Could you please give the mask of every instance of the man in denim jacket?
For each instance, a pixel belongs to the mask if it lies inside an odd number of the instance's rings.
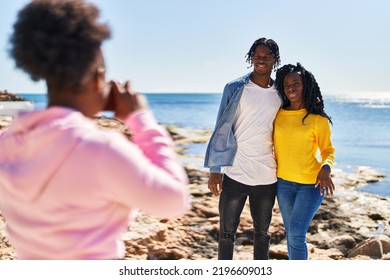
[[[246,56],[247,61],[254,68],[252,72],[227,84],[224,89],[215,127],[207,148],[205,158],[205,166],[210,169],[208,186],[213,195],[219,195],[220,231],[218,249],[218,259],[233,259],[234,242],[242,211],[248,196],[254,227],[254,259],[268,259],[270,240],[269,230],[276,193],[276,164],[274,156],[272,139],[274,118],[281,105],[281,100],[271,78],[271,71],[280,64],[279,46],[272,39],[260,38],[254,42]]]

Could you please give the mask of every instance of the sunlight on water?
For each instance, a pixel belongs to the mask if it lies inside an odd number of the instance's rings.
[[[361,103],[365,105],[363,106],[386,106],[387,109],[390,104],[390,92],[362,92],[360,93],[354,93],[332,94],[324,94],[324,99],[329,98],[330,98],[335,101],[344,102],[357,103]]]

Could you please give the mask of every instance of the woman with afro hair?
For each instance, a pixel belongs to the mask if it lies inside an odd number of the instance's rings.
[[[283,99],[283,104],[276,117],[274,125],[274,144],[277,163],[277,199],[282,216],[286,232],[289,260],[308,260],[308,253],[306,241],[306,233],[313,218],[320,206],[325,195],[332,195],[335,189],[331,176],[331,169],[333,165],[335,149],[331,143],[330,117],[324,112],[324,104],[320,89],[312,73],[307,70],[299,63],[295,65],[285,65],[276,72],[276,86]],[[320,159],[316,158],[319,150]]]
[[[44,80],[47,85],[48,105],[46,109],[17,115],[9,128],[0,135],[0,209],[7,223],[6,231],[19,259],[119,259],[125,257],[125,247],[120,235],[127,230],[129,218],[138,208],[149,214],[164,218],[173,217],[183,213],[188,209],[188,179],[184,169],[177,159],[170,136],[164,128],[157,123],[143,96],[131,90],[130,83],[106,82],[104,60],[101,48],[102,42],[110,37],[109,26],[98,21],[99,11],[97,7],[81,0],[33,0],[19,12],[10,41],[10,52],[17,66],[29,74],[33,80]],[[112,110],[116,119],[122,121],[132,133],[132,142],[118,131],[108,131],[98,128],[91,118],[98,112]]]

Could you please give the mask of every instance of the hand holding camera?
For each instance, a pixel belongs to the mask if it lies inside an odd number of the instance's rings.
[[[137,92],[132,91],[129,80],[123,84],[115,81],[110,81],[109,86],[110,88],[109,95],[107,99],[107,104],[104,110],[107,111],[112,111],[115,113],[115,117],[121,120],[124,120],[129,117],[129,115],[138,110],[148,109],[147,99],[144,96]]]

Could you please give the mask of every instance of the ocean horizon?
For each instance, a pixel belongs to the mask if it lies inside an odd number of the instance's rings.
[[[360,189],[360,191],[390,197],[390,92],[375,93],[337,94],[338,95],[324,94],[325,110],[331,117],[333,122],[332,128],[332,140],[336,149],[335,156],[335,168],[348,172],[352,172],[360,166],[366,166],[370,167],[386,176],[383,181],[370,184]],[[216,117],[222,95],[218,93],[145,93],[150,107],[159,123],[166,125],[174,125],[187,128],[210,130],[214,128]],[[19,95],[31,100],[37,110],[45,108],[47,104],[47,94],[40,94],[20,93]],[[187,147],[187,155],[203,156],[207,145],[203,144],[192,144]]]

